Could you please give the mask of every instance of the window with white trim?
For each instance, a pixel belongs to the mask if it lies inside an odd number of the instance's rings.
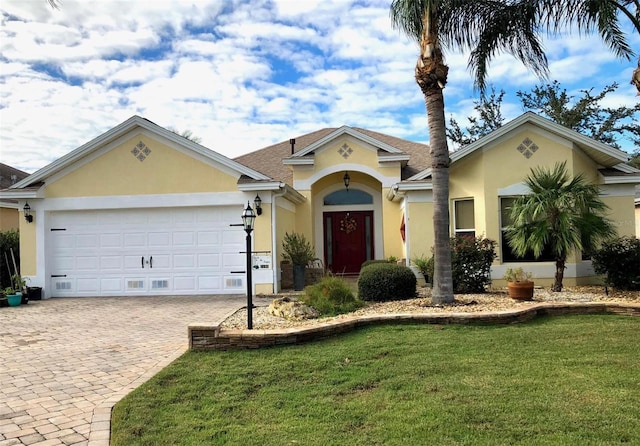
[[[475,222],[474,203],[474,199],[462,199],[460,200],[454,200],[454,234],[475,237]]]

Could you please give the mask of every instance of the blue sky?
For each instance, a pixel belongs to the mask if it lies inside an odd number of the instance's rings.
[[[0,0],[0,161],[31,173],[136,114],[176,131],[190,130],[207,147],[231,158],[324,127],[357,126],[416,141],[429,142],[423,97],[413,78],[418,45],[390,27],[389,0],[253,0],[169,1],[159,0],[93,1],[65,0],[59,10],[52,10],[45,0]],[[596,37],[572,35],[544,42],[551,68],[550,80],[556,79],[571,92],[592,88],[596,91],[615,81],[622,86],[606,99],[609,106],[637,104],[634,87],[628,83],[636,62],[616,59]],[[499,55],[491,65],[489,82],[506,92],[502,112],[509,120],[524,112],[514,92],[533,88],[540,81],[509,55]],[[450,73],[445,93],[446,115],[465,123],[478,96],[466,66],[467,54],[446,53]],[[632,48],[640,49],[640,36],[632,36]]]

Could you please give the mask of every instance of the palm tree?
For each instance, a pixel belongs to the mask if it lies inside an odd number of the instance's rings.
[[[566,161],[555,165],[552,170],[539,167],[532,169],[525,182],[531,193],[515,200],[510,212],[512,224],[507,230],[507,238],[511,247],[516,255],[523,256],[530,251],[538,258],[546,248],[550,251],[555,259],[556,267],[555,280],[551,291],[562,291],[564,272],[567,256],[574,251],[590,252],[602,241],[615,235],[615,228],[605,216],[608,206],[599,199],[599,189],[597,185],[587,183],[582,174],[571,179],[566,170]]]
[[[564,13],[552,2],[533,2],[529,0],[500,1],[496,0],[476,0],[472,2],[460,0],[393,0],[390,9],[392,24],[419,43],[420,51],[415,70],[415,78],[425,98],[429,129],[434,207],[434,251],[435,265],[432,298],[435,303],[453,303],[453,290],[451,272],[451,256],[449,247],[449,152],[446,137],[443,90],[447,82],[448,68],[444,61],[443,50],[447,48],[451,49],[472,50],[468,64],[473,74],[475,85],[483,94],[489,61],[499,52],[505,51],[513,55],[538,75],[544,77],[547,73],[547,61],[538,35],[539,27],[555,23],[550,17],[561,17]]]
[[[434,253],[435,263],[432,299],[438,303],[451,303],[453,299],[449,242],[449,154],[446,137],[443,90],[447,82],[448,68],[444,61],[443,49],[470,50],[468,66],[472,73],[475,87],[484,95],[488,64],[497,53],[506,52],[514,56],[537,75],[544,78],[548,72],[548,64],[540,39],[542,31],[554,36],[564,30],[565,25],[577,24],[579,31],[592,32],[595,26],[607,44],[620,56],[633,54],[618,26],[617,16],[604,7],[598,8],[604,2],[617,9],[619,3],[627,9],[632,4],[639,5],[637,0],[433,0],[393,0],[390,9],[392,25],[419,43],[420,52],[415,69],[416,81],[424,95],[428,120],[431,153],[434,212]]]
[[[627,43],[625,35],[621,28],[620,18],[630,21],[636,33],[640,34],[640,0],[580,0],[576,1],[569,1],[571,9],[570,20],[577,24],[579,30],[589,32],[597,29],[603,39],[617,56],[625,58],[629,60],[634,56],[634,52]],[[640,96],[640,55],[638,55],[638,62],[637,69],[633,72],[631,82],[636,88]]]

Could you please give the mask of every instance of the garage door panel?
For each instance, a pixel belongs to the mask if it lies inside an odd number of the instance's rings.
[[[194,291],[197,289],[196,286],[197,281],[195,276],[174,276],[174,289],[177,291]]]
[[[203,208],[140,209],[54,212],[50,214],[51,227],[60,230],[48,232],[47,267],[53,296],[98,296],[103,295],[244,293],[244,280],[242,275],[233,277],[231,271],[245,270],[245,255],[239,253],[245,250],[245,234],[241,227],[229,227],[229,223],[238,223],[241,210],[229,206]]]
[[[199,231],[197,234],[198,247],[213,247],[220,246],[222,237],[221,231]]]
[[[110,294],[117,293],[122,294],[124,290],[122,284],[123,283],[121,278],[107,277],[109,278],[102,278],[100,281],[100,286],[101,292],[106,293],[112,293]]]
[[[113,234],[100,234],[100,248],[118,248],[122,247],[122,234],[118,233]]]
[[[118,255],[114,255],[110,256],[100,256],[100,269],[103,271],[120,271],[122,268],[122,256]]]
[[[173,267],[177,269],[186,268],[192,269],[195,265],[195,256],[192,254],[177,254],[173,256]]]
[[[193,231],[186,232],[173,232],[173,247],[194,247],[196,238]]]
[[[78,278],[76,282],[77,286],[77,292],[82,293],[88,293],[92,294],[96,293],[100,291],[99,280],[96,276],[91,278]]]
[[[161,247],[165,248],[171,245],[171,236],[170,232],[149,232],[147,237],[149,242],[147,243],[149,247]]]
[[[171,268],[171,256],[168,254],[155,254],[149,257],[150,265],[154,270],[161,269],[167,269]]]
[[[141,232],[134,233],[124,234],[124,248],[139,247],[146,247],[146,234]]]
[[[198,266],[202,268],[215,268],[217,269],[220,265],[220,254],[198,254]]]
[[[76,259],[77,264],[76,266],[76,270],[85,272],[88,271],[98,271],[99,262],[99,258],[96,256],[77,256]]]

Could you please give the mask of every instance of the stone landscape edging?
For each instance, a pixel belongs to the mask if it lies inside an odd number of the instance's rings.
[[[471,313],[406,313],[351,316],[312,325],[280,329],[226,330],[220,328],[223,320],[214,324],[202,323],[193,323],[188,326],[189,350],[221,350],[268,347],[278,345],[297,344],[325,338],[348,332],[360,327],[376,324],[403,323],[448,324],[482,324],[487,325],[521,323],[540,316],[558,315],[609,314],[640,316],[640,303],[598,302],[545,302],[534,303],[524,308],[504,311]]]

